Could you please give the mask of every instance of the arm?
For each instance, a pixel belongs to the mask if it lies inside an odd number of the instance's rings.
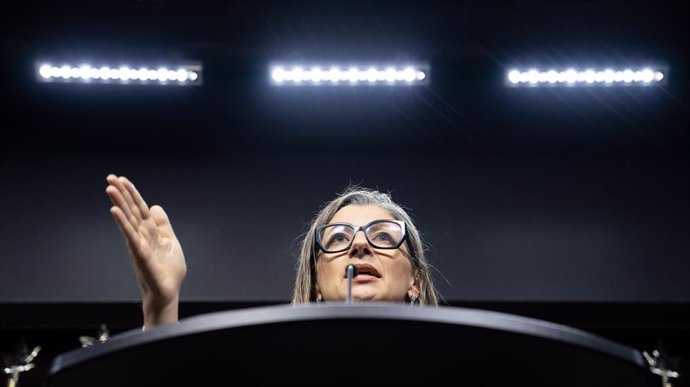
[[[167,215],[162,207],[156,205],[149,207],[131,182],[124,176],[107,175],[108,186],[105,190],[113,205],[110,211],[125,241],[129,257],[142,293],[142,303],[144,322],[144,328],[175,322],[178,320],[178,306],[180,289],[186,273],[186,263],[181,246],[175,235]]]

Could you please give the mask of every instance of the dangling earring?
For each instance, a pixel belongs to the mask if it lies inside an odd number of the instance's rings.
[[[408,295],[410,300],[410,304],[414,304],[416,301],[418,297],[419,296],[415,293],[412,293]]]
[[[322,296],[319,292],[319,294],[317,294],[316,299],[317,302],[321,302],[322,300]]]

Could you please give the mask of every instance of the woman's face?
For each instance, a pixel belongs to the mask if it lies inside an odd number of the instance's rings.
[[[317,297],[326,301],[345,300],[347,293],[346,267],[350,264],[358,266],[360,272],[370,272],[374,269],[373,275],[363,274],[354,277],[352,284],[352,295],[354,300],[360,300],[400,302],[404,301],[406,297],[412,294],[416,297],[419,293],[418,282],[415,278],[410,260],[402,253],[402,249],[408,252],[406,242],[396,249],[376,249],[369,244],[363,232],[357,232],[354,237],[352,245],[349,250],[336,253],[325,253],[321,250],[317,254],[316,267]],[[385,219],[390,220],[394,219],[389,212],[375,205],[350,205],[340,209],[334,216],[329,223],[348,223],[356,227],[363,226],[375,220]]]

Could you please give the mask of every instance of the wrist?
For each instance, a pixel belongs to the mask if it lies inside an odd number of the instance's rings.
[[[171,299],[165,300],[156,299],[153,297],[143,297],[142,308],[144,320],[144,328],[149,328],[155,326],[174,323],[178,321],[179,299],[179,294]]]

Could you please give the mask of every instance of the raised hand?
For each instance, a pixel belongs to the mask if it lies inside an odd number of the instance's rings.
[[[125,240],[128,252],[142,295],[144,319],[144,327],[176,322],[178,319],[178,306],[180,289],[186,273],[186,263],[180,243],[176,237],[167,215],[162,207],[155,205],[149,208],[134,185],[125,177],[111,174],[106,177],[108,184],[106,191],[113,205],[110,211]]]

